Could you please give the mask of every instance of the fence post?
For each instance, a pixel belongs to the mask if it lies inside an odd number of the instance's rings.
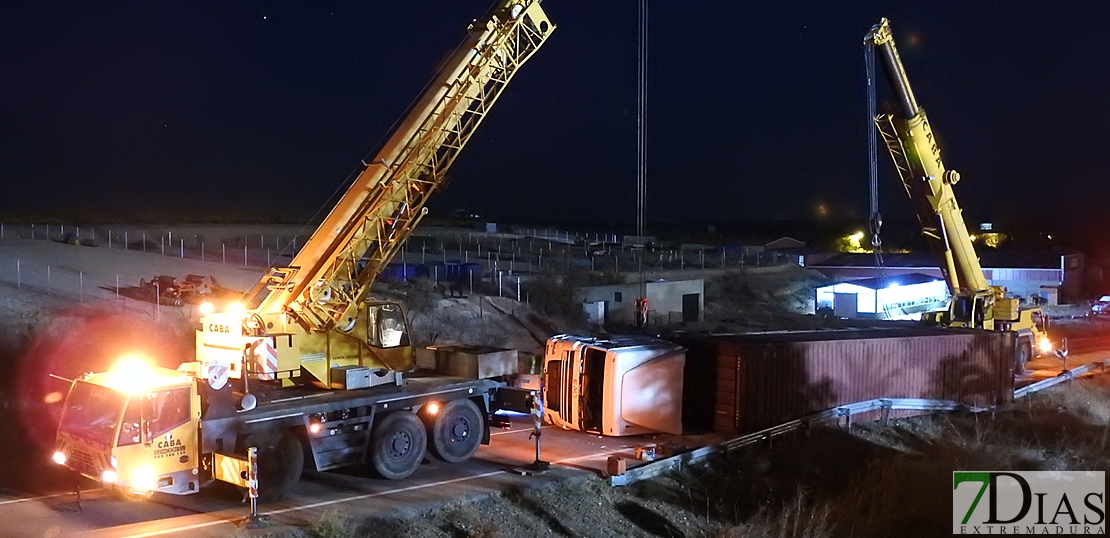
[[[245,241],[244,242],[244,258],[243,256],[244,262],[244,267],[247,267],[247,247]]]
[[[222,243],[222,263],[226,263],[226,243]]]
[[[180,257],[183,258],[184,258],[184,252],[183,239],[181,239],[180,242]]]

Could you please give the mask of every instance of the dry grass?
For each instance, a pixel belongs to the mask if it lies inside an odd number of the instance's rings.
[[[307,538],[355,538],[361,535],[358,531],[356,523],[347,515],[336,509],[329,509],[322,514],[317,521],[310,526],[307,530]]]

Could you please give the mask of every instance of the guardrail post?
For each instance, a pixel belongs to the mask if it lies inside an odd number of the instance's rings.
[[[881,408],[881,422],[884,426],[888,425],[892,406],[892,402],[888,400],[880,400]]]
[[[851,427],[851,412],[850,408],[845,407],[841,407],[836,410],[839,416],[845,418],[845,425],[844,427],[846,431],[850,431]],[[838,421],[839,424],[839,418]]]

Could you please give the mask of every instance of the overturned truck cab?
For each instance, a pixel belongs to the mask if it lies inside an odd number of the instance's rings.
[[[637,435],[658,432],[680,435],[683,429],[683,382],[686,358],[686,349],[675,343],[645,336],[614,336],[599,338],[563,334],[548,339],[544,362],[544,387],[545,417],[549,422],[565,428],[611,436]]]

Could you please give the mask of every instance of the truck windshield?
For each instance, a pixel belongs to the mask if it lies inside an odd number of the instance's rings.
[[[92,444],[104,447],[111,446],[116,436],[116,431],[126,399],[123,394],[108,388],[80,381],[75,383],[66,402],[60,425],[60,430],[83,439]]]

